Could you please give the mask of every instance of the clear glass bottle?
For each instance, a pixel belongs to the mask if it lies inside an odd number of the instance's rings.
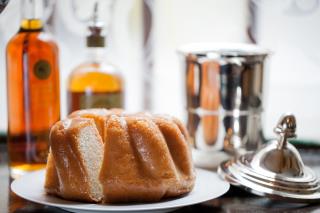
[[[102,35],[103,27],[102,23],[97,21],[97,5],[94,12],[93,21],[89,26],[90,33],[87,37],[87,57],[86,61],[75,68],[69,77],[68,86],[68,112],[70,113],[76,110],[90,108],[124,108],[124,86],[122,77],[118,69],[113,65],[106,61],[105,37]]]
[[[59,78],[58,49],[56,44],[48,34],[44,32],[42,19],[43,0],[21,0],[22,12],[22,19],[20,28],[17,34],[13,36],[7,45],[6,54],[7,76],[8,130],[8,146],[11,175],[14,178],[29,171],[44,168],[46,163],[49,144],[49,132],[52,125],[60,119],[60,105]]]

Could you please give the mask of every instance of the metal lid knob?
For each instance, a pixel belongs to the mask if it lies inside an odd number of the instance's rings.
[[[278,123],[274,129],[274,132],[279,135],[278,140],[272,141],[266,146],[256,152],[251,162],[252,167],[261,172],[271,172],[275,174],[279,177],[299,177],[303,176],[304,165],[301,158],[299,153],[294,146],[293,146],[286,140],[296,137],[295,130],[296,132],[296,120],[294,114],[284,114],[280,119]]]
[[[304,165],[300,155],[296,148],[288,142],[288,139],[296,137],[296,120],[294,114],[286,114],[282,116],[273,131],[278,135],[278,139],[271,141],[263,147],[255,152],[244,154],[235,159],[222,163],[218,170],[221,176],[227,180],[232,184],[239,186],[255,194],[268,196],[272,198],[284,199],[288,201],[303,202],[314,202],[320,200],[320,186],[318,178],[312,170]]]
[[[296,136],[296,120],[294,115],[290,113],[286,114],[284,114],[279,120],[277,125],[274,129],[274,132],[280,136],[279,139],[279,149],[283,149],[284,147],[287,143],[287,139],[290,138],[295,138]]]

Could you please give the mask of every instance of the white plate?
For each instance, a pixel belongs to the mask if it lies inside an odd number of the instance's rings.
[[[163,201],[154,203],[145,203],[123,204],[92,204],[70,201],[47,195],[43,188],[45,174],[44,170],[39,171],[28,174],[12,182],[11,187],[12,191],[24,199],[45,205],[61,208],[68,211],[82,213],[94,212],[99,213],[105,212],[109,213],[132,212],[169,212],[184,206],[200,203],[216,198],[227,192],[230,186],[230,184],[220,179],[216,173],[200,169],[196,170],[197,177],[194,189],[190,193],[183,197]]]

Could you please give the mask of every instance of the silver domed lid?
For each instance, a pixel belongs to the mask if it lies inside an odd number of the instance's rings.
[[[219,168],[218,171],[221,176],[232,184],[243,188],[255,194],[273,198],[296,202],[315,202],[320,200],[320,187],[318,178],[312,170],[304,165],[300,155],[296,148],[288,142],[288,139],[296,137],[296,120],[293,114],[285,114],[280,119],[273,131],[278,135],[278,139],[270,142],[257,151],[244,154],[234,159],[222,163]]]

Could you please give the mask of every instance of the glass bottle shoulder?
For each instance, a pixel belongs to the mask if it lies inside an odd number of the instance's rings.
[[[110,75],[121,76],[121,74],[118,68],[112,64],[107,62],[91,60],[88,60],[83,63],[82,63],[73,69],[71,75],[78,74],[92,73],[96,73],[102,75]]]
[[[21,48],[25,45],[29,45],[31,44],[35,49],[36,47],[41,48],[51,49],[54,51],[58,51],[58,48],[56,42],[55,42],[50,34],[42,31],[29,31],[31,32],[25,31],[20,31],[12,37],[9,41],[7,45],[7,51],[8,51]]]
[[[118,69],[114,66],[108,63],[100,62],[88,61],[78,66],[74,69],[70,75],[68,84],[69,90],[74,91],[89,91],[87,90],[96,91],[118,91],[122,90],[123,84],[122,76]]]

